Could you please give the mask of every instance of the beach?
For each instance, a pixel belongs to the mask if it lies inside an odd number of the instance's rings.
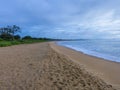
[[[90,56],[62,46],[56,45],[55,42],[47,42],[43,43],[29,44],[19,45],[13,46],[0,48],[0,90],[115,90],[119,90],[120,88],[120,79],[119,77],[120,73],[119,68],[120,70],[120,63],[113,62]]]

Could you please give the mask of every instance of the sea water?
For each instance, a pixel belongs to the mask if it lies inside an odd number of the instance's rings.
[[[120,39],[118,40],[114,39],[116,40],[111,39],[113,40],[96,40],[86,39],[82,39],[78,41],[59,41],[58,44],[66,47],[71,48],[77,51],[84,52],[82,53],[94,56],[105,59],[105,60],[109,60],[117,62],[120,62]]]

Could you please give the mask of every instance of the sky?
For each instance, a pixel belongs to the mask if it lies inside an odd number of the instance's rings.
[[[17,25],[21,27],[22,31],[21,35],[23,36],[26,35],[30,35],[34,37],[44,37],[55,38],[74,39],[101,39],[108,38],[106,39],[116,38],[120,38],[120,0],[0,0],[0,26],[13,25]]]

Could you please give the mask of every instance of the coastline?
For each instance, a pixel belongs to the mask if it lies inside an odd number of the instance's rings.
[[[69,45],[65,45],[58,42],[56,42],[57,45],[65,47],[79,52],[84,54],[98,58],[110,61],[120,63],[120,59],[117,57],[105,54],[104,52],[104,54],[99,52],[94,51],[85,49],[86,48],[82,49],[84,48],[77,48],[73,46]]]
[[[73,49],[66,47],[58,45],[56,42],[52,42],[51,45],[52,48],[59,53],[60,53],[66,56],[71,60],[76,63],[84,67],[84,69],[85,67],[87,71],[90,72],[99,77],[109,84],[113,85],[115,88],[120,89],[120,79],[119,77],[120,73],[119,68],[120,70],[120,63],[118,62],[116,62],[108,60],[93,56],[82,53],[84,52],[77,51]]]
[[[77,50],[69,47],[58,44],[56,43],[58,42],[54,42],[54,44],[56,44],[58,46],[66,48],[79,53],[86,55],[91,57],[100,59],[106,61],[108,61],[114,63],[119,63],[120,65],[120,62],[118,62],[114,60],[110,59],[112,60],[104,58],[101,56],[99,56],[91,54],[84,53],[84,51]]]

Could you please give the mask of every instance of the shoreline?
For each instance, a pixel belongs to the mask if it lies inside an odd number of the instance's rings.
[[[82,51],[76,50],[72,48],[66,46],[60,45],[55,42],[54,42],[56,45],[66,48],[79,53],[86,55],[91,57],[96,58],[110,62],[115,63],[119,63],[120,65],[120,62],[115,61],[108,59],[107,59],[97,56],[90,54],[85,53]]]
[[[52,42],[51,45],[52,48],[59,53],[60,53],[66,56],[71,60],[76,63],[78,63],[78,64],[83,66],[87,71],[91,72],[95,75],[99,77],[109,84],[113,85],[115,88],[120,89],[120,79],[119,77],[120,73],[119,68],[120,70],[120,63],[118,62],[116,62],[108,60],[94,56],[89,55],[79,51],[72,49],[68,47],[62,46],[56,43],[57,42]]]
[[[111,61],[111,62],[120,63],[117,59],[115,59],[115,58],[117,58],[117,57],[109,56],[107,55],[107,56],[103,54],[100,53],[92,52],[97,54],[91,54],[86,52],[84,52],[84,50],[82,51],[75,49],[71,47],[65,46],[64,45],[61,45],[56,42],[55,42],[55,44],[59,45],[59,46],[63,46],[63,47],[79,52],[79,53],[82,53],[89,56],[95,57],[103,60]],[[112,59],[110,59],[111,57]],[[114,59],[113,59],[114,58]]]

